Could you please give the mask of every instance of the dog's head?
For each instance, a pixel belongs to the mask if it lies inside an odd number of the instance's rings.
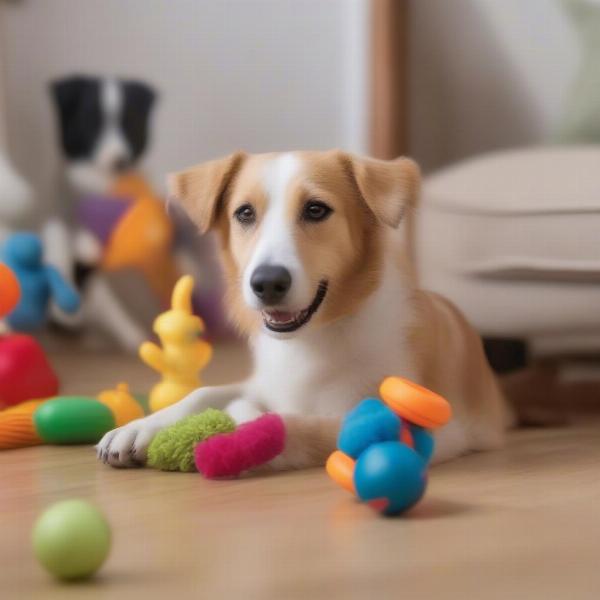
[[[137,81],[80,76],[72,76],[53,82],[50,87],[52,98],[57,112],[61,145],[67,163],[67,175],[71,183],[78,191],[103,193],[108,189],[118,175],[135,166],[147,146],[149,117],[156,95],[153,89],[145,83]]]
[[[327,323],[353,312],[377,287],[381,277],[385,231],[400,225],[407,210],[414,204],[418,192],[419,172],[414,162],[407,158],[385,161],[359,157],[339,151],[248,155],[240,152],[172,175],[170,179],[170,194],[181,201],[202,232],[215,228],[220,234],[232,316],[243,331],[250,333],[262,326],[274,335],[281,336]]]

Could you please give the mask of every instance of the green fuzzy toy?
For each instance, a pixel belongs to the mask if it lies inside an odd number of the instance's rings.
[[[148,449],[148,466],[165,471],[177,471],[188,472],[195,471],[194,454],[195,445],[216,434],[231,432],[235,430],[235,424],[232,418],[224,412],[214,409],[208,409],[199,414],[190,416],[159,432],[152,441]]]

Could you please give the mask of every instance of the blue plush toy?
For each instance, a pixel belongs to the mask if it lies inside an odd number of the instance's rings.
[[[76,291],[67,283],[57,269],[43,263],[43,249],[42,244],[38,236],[32,233],[21,232],[10,235],[5,241],[0,251],[0,261],[6,264],[14,273],[19,281],[21,289],[21,299],[13,311],[5,318],[11,328],[18,331],[31,331],[39,328],[45,324],[49,302],[53,300],[60,309],[68,313],[75,313],[80,307],[80,298]]]

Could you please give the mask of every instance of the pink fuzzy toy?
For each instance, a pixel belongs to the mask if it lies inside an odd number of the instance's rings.
[[[195,463],[198,470],[207,478],[219,478],[236,476],[249,469],[265,464],[280,454],[284,450],[286,433],[284,421],[278,414],[266,414],[253,421],[239,426],[237,430],[231,433],[217,435],[198,444],[195,448]]]

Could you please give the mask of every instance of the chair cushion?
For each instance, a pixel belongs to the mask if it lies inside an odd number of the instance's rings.
[[[424,183],[421,213],[418,221],[417,252],[423,285],[453,299],[482,332],[495,335],[519,335],[529,337],[555,335],[600,334],[600,162],[600,147],[546,147],[509,151],[476,158],[443,170],[429,177]]]
[[[600,211],[600,196],[598,185],[600,174],[600,146],[555,146],[514,150],[480,156],[442,170],[428,177],[425,183],[425,197],[428,203],[444,209],[470,213],[499,214],[511,213],[522,214]]]

